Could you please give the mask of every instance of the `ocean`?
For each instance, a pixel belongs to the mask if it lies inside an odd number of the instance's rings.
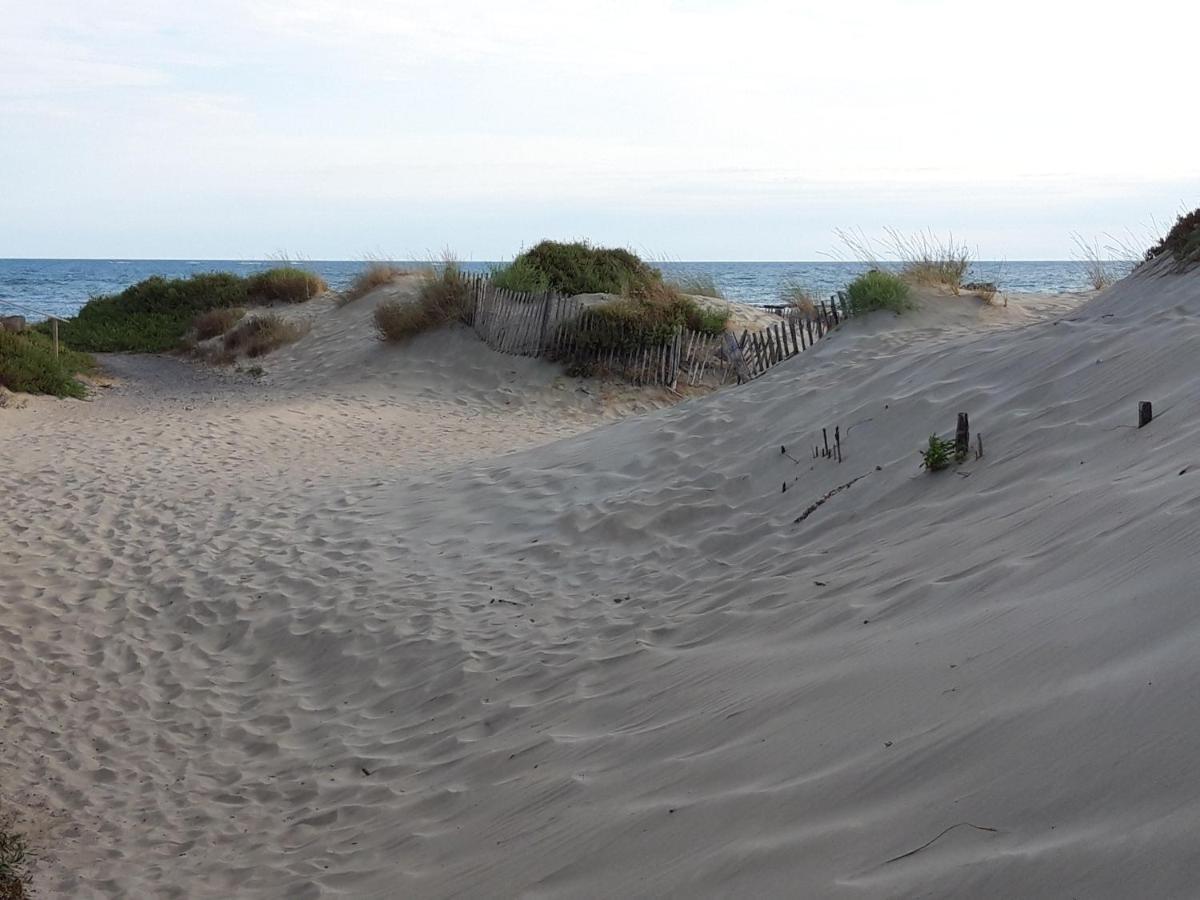
[[[192,260],[72,260],[0,259],[0,313],[17,312],[14,303],[64,317],[74,314],[90,298],[119,291],[149,276],[185,277],[198,272],[227,271],[244,274],[278,265],[278,261]],[[820,296],[841,289],[867,266],[857,262],[673,262],[656,262],[667,276],[709,275],[728,299],[763,305],[777,303],[783,286],[797,284]],[[1070,292],[1088,289],[1084,263],[1076,261],[979,261],[974,264],[967,280],[997,282],[1002,290],[1018,292]],[[305,261],[300,264],[319,273],[335,289],[343,287],[366,265],[361,261]],[[494,262],[465,262],[464,267],[471,271],[487,272]],[[1129,269],[1129,264],[1111,264],[1119,276]]]

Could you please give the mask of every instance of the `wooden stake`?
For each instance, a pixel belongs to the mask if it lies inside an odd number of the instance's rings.
[[[1140,401],[1138,404],[1138,429],[1142,428],[1151,422],[1153,418],[1152,402],[1148,401]]]
[[[965,458],[970,448],[968,413],[959,413],[956,432],[955,447],[956,456],[961,459]]]

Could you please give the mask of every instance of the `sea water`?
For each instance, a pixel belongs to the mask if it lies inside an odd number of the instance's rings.
[[[19,311],[11,307],[12,302],[60,316],[70,316],[92,297],[114,293],[150,276],[185,277],[194,273],[221,271],[247,274],[280,264],[276,261],[87,259],[71,260],[0,259],[0,314]],[[829,261],[807,262],[671,262],[656,263],[668,277],[702,276],[712,279],[726,298],[764,306],[779,302],[783,288],[798,285],[819,297],[839,290],[868,266],[861,263]],[[981,261],[974,263],[966,281],[996,282],[1005,291],[1062,293],[1088,289],[1085,264],[1077,261]],[[305,261],[299,264],[320,274],[335,290],[344,287],[367,264],[361,261]],[[495,264],[487,262],[463,262],[465,270],[486,273]],[[1130,266],[1114,262],[1113,271],[1122,276]]]

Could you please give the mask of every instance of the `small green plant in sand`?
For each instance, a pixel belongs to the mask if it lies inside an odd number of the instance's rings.
[[[886,310],[899,314],[914,307],[908,283],[895,274],[879,269],[872,269],[854,279],[847,287],[845,293],[851,313],[858,315],[877,310]]]
[[[417,297],[413,299],[390,299],[377,304],[374,314],[374,324],[380,338],[387,341],[403,341],[425,331],[456,322],[469,323],[473,314],[474,295],[470,281],[454,258],[446,254],[441,263],[423,275]]]
[[[310,330],[308,323],[292,322],[274,313],[254,316],[243,320],[238,326],[225,334],[223,341],[223,350],[234,357],[241,355],[252,357],[262,356],[280,347],[300,339]]]
[[[930,435],[928,445],[920,451],[924,468],[929,472],[937,471],[947,468],[953,461],[961,461],[961,457],[956,455],[956,441],[940,438],[936,435]]]
[[[60,346],[59,355],[55,356],[52,339],[36,331],[21,332],[0,331],[0,385],[12,391],[66,397],[83,398],[86,393],[84,385],[77,380],[76,375],[94,370],[95,362],[89,355],[72,351]]]
[[[353,278],[349,286],[336,297],[337,306],[344,306],[380,288],[388,285],[407,275],[414,274],[409,270],[384,260],[368,260],[366,267]]]
[[[0,826],[0,900],[23,900],[29,895],[26,888],[28,852],[22,836],[11,832],[4,826]]]

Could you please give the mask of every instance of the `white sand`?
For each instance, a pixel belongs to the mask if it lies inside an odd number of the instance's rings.
[[[267,362],[264,383],[217,376],[173,360],[115,360],[126,383],[91,404],[42,402],[0,414],[0,641],[0,796],[21,808],[48,854],[38,876],[47,896],[214,897],[798,896],[803,897],[1187,897],[1200,882],[1195,793],[1200,742],[1200,588],[1193,555],[1200,533],[1199,276],[1135,276],[1060,319],[1038,319],[1053,303],[996,311],[952,304],[900,321],[860,320],[754,383],[547,444],[630,403],[592,398],[542,364],[496,356],[458,335],[434,336],[403,352],[364,341],[364,308],[319,316],[312,335]],[[918,472],[916,449],[932,431],[949,432],[959,410],[984,434],[986,457],[932,477]],[[807,459],[822,425],[847,431],[843,464]],[[1137,399],[1153,399],[1159,417],[1147,430],[1132,429]],[[832,488],[862,476],[798,525],[795,517]],[[469,352],[472,370],[453,374],[438,360]]]

